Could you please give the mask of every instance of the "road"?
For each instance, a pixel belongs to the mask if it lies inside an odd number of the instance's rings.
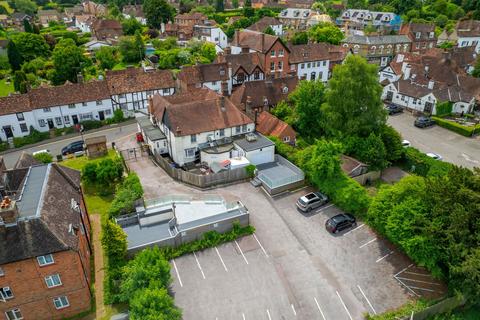
[[[31,153],[40,150],[48,149],[54,157],[58,154],[60,154],[62,148],[70,143],[81,139],[79,135],[72,137],[68,138],[57,141],[45,143],[34,147],[8,153],[3,155],[6,167],[9,168],[13,167],[18,158],[22,152]],[[104,135],[107,137],[107,144],[110,144],[111,142],[123,137],[131,134],[137,131],[137,125],[138,124],[134,123],[123,126],[109,128],[91,133],[84,134],[84,138],[86,138]]]
[[[417,148],[423,152],[433,152],[441,155],[446,161],[469,168],[480,167],[480,137],[472,138],[468,138],[448,130],[435,125],[431,127],[422,129],[413,126],[415,117],[408,113],[401,114],[389,116],[388,123],[393,126],[396,130],[400,132],[403,138],[410,141],[413,147]]]

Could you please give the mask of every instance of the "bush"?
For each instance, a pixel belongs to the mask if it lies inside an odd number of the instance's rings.
[[[112,118],[114,123],[119,123],[125,120],[123,111],[120,109],[116,109],[113,113],[113,118]]]
[[[406,170],[417,174],[424,177],[437,176],[441,176],[447,174],[452,167],[451,163],[444,162],[430,158],[425,154],[414,148],[408,147],[405,151],[403,160],[403,164]]]
[[[98,163],[96,170],[96,182],[102,185],[108,185],[117,181],[122,177],[123,173],[123,165],[120,158],[117,158],[113,160],[108,158],[103,160]]]
[[[450,120],[443,119],[439,117],[433,117],[431,118],[435,120],[436,124],[442,127],[467,137],[471,137],[473,135],[474,131],[479,132],[480,132],[480,125],[472,126],[465,126]]]
[[[441,116],[448,115],[452,113],[453,103],[448,101],[444,101],[446,102],[437,103],[436,110],[436,114],[437,116]]]
[[[88,120],[80,122],[81,126],[82,124],[85,131],[86,131],[94,129],[97,129],[103,126],[103,124],[101,121],[95,120]]]
[[[9,144],[6,142],[0,141],[0,152],[3,151],[5,151],[9,149]]]
[[[246,165],[245,169],[249,177],[254,177],[255,169],[256,171],[256,166],[252,164],[251,164],[247,166]]]
[[[98,167],[97,163],[93,162],[88,162],[83,168],[81,174],[82,180],[83,180],[90,183],[95,183],[97,179],[97,173]]]
[[[37,130],[32,127],[34,126],[30,126],[30,134],[26,136],[13,138],[13,142],[15,147],[18,148],[27,145],[36,143],[44,140],[49,138],[50,137],[49,132],[40,132]]]
[[[44,152],[34,155],[34,158],[42,163],[47,164],[47,163],[51,163],[53,160],[53,156],[50,154],[46,152]]]
[[[115,197],[111,204],[109,211],[109,217],[115,217],[121,214],[131,213],[134,209],[135,201],[143,196],[143,189],[141,185],[140,181],[138,177],[135,173],[129,173],[129,174],[120,185],[118,185],[115,193]]]

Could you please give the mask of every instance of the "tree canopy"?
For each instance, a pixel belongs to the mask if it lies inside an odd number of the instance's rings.
[[[131,17],[131,18],[123,20],[122,22],[122,26],[123,32],[125,35],[134,35],[137,31],[141,32],[143,28],[142,24],[134,17]]]
[[[145,55],[145,46],[142,38],[138,31],[135,36],[129,36],[121,38],[119,44],[119,49],[122,56],[122,60],[127,63],[136,63],[142,60]]]
[[[321,23],[312,27],[308,31],[308,37],[314,42],[326,42],[332,44],[338,45],[343,38],[344,38],[344,34],[342,32],[338,27],[331,23]]]
[[[159,29],[162,22],[165,23],[172,20],[175,13],[175,9],[164,0],[145,0],[143,4],[143,10],[149,26],[155,28]]]
[[[21,63],[30,61],[38,57],[48,57],[50,53],[49,47],[45,40],[42,36],[37,34],[21,32],[12,36],[11,39],[15,44],[16,49],[19,55]]]
[[[67,80],[71,82],[77,82],[77,78],[78,74],[82,72],[82,63],[86,61],[84,54],[83,49],[77,46],[73,40],[68,38],[66,39],[62,39],[55,47],[53,51],[52,56],[53,64],[55,69],[52,78],[52,82],[57,85],[62,84]]]

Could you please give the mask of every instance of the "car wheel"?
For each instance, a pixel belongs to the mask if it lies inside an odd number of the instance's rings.
[[[307,212],[311,212],[312,211],[312,207],[308,207],[310,208],[307,208]]]
[[[352,225],[352,229],[353,228],[357,227],[357,223],[355,221]]]

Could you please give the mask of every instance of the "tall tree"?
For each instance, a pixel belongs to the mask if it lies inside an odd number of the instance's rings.
[[[30,33],[34,33],[33,27],[32,26],[28,20],[29,19],[24,19],[26,20],[23,20],[24,31]]]
[[[116,56],[116,48],[112,47],[104,46],[97,50],[95,54],[95,57],[99,64],[99,66],[102,70],[106,69],[110,70],[111,69],[119,62],[117,57]]]
[[[19,51],[18,50],[14,41],[13,40],[9,40],[7,47],[7,52],[8,60],[11,66],[14,71],[20,69],[23,61]]]
[[[14,87],[15,91],[22,93],[26,93],[27,91],[28,85],[28,81],[26,75],[23,71],[19,70],[14,72]]]
[[[143,10],[149,26],[155,28],[159,29],[162,22],[165,23],[172,20],[175,13],[175,9],[164,0],[145,0],[143,4]]]
[[[133,18],[126,19],[122,22],[122,26],[123,32],[125,35],[133,35],[138,31],[142,32],[143,27],[142,25],[136,18],[132,17]]]
[[[325,42],[337,45],[341,43],[339,42],[344,38],[344,34],[342,32],[338,27],[331,23],[321,23],[314,26],[308,31],[308,35],[311,40],[315,42]]]
[[[21,32],[12,36],[11,39],[15,44],[19,54],[21,58],[22,63],[30,61],[38,57],[48,57],[50,53],[49,47],[45,40],[42,36],[37,34]]]
[[[321,107],[325,100],[325,87],[320,81],[301,81],[296,88],[290,95],[289,98],[292,102],[294,106],[295,117],[296,119],[294,125],[300,134],[306,137],[317,138],[324,134],[324,129],[323,118]]]
[[[72,82],[77,82],[77,76],[82,70],[82,64],[85,60],[83,49],[77,46],[73,40],[68,38],[60,40],[53,51],[52,57],[53,63],[55,69],[54,74],[52,81],[55,84],[61,84],[68,80]]]
[[[215,5],[216,9],[216,12],[223,12],[224,10],[224,0],[216,0],[216,7]]]
[[[362,137],[368,137],[371,132],[378,133],[386,121],[386,115],[381,98],[382,87],[378,82],[377,67],[368,63],[364,58],[356,55],[349,55],[343,64],[335,67],[332,77],[329,82],[329,89],[327,92],[327,102],[324,109],[328,120],[328,130],[330,135],[339,136],[345,136],[354,135]]]
[[[145,52],[145,46],[139,32],[137,32],[135,36],[131,37],[121,37],[119,45],[120,52],[122,56],[123,61],[129,63],[136,63],[143,59]]]
[[[15,0],[14,2],[16,10],[19,12],[23,12],[27,14],[32,16],[36,12],[38,7],[37,6],[33,1],[27,0]]]

